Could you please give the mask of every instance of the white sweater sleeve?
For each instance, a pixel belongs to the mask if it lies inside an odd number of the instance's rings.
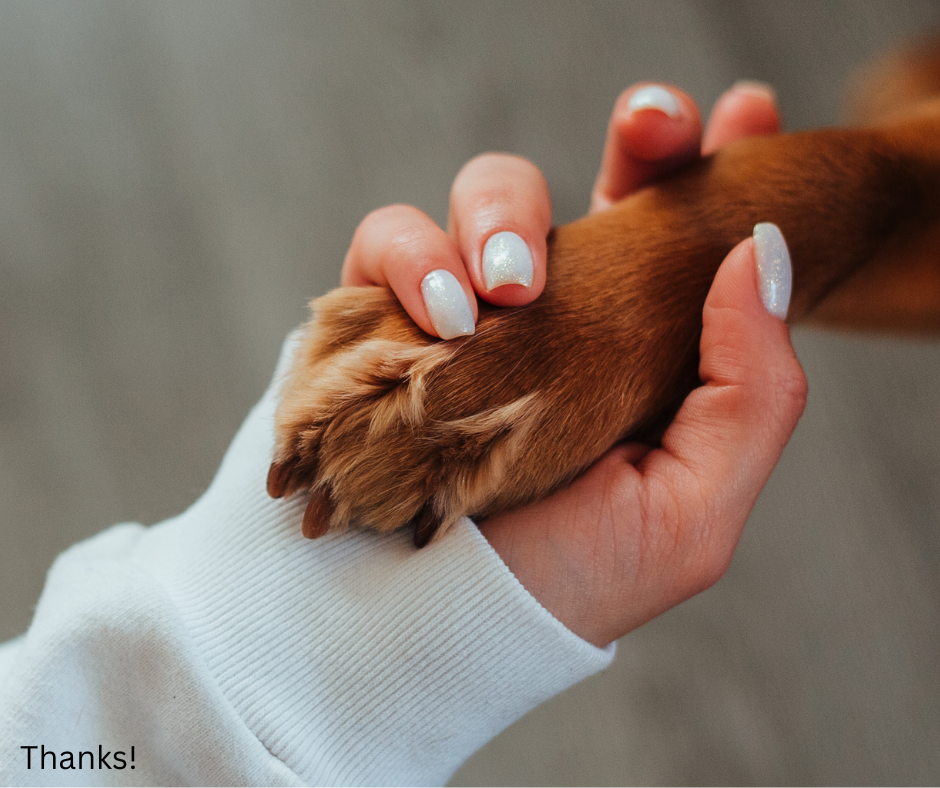
[[[469,755],[528,710],[609,664],[614,648],[598,649],[573,635],[522,588],[469,520],[423,551],[414,550],[407,532],[384,536],[356,531],[308,541],[300,535],[304,496],[274,502],[264,492],[271,452],[277,373],[274,383],[240,429],[207,493],[185,514],[151,528],[122,524],[68,550],[54,563],[28,633],[0,649],[0,784],[436,784],[445,782]],[[288,340],[278,369],[282,371],[293,344]]]

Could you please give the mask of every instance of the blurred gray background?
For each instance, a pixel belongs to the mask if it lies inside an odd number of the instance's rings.
[[[306,299],[336,286],[344,250],[358,221],[375,206],[412,202],[443,222],[450,180],[466,158],[492,148],[525,154],[544,169],[553,191],[558,223],[585,210],[610,108],[620,90],[638,79],[675,81],[706,107],[738,77],[768,80],[776,86],[789,129],[836,122],[844,80],[855,67],[902,38],[940,25],[940,4],[933,0],[878,2],[576,2],[174,3],[32,2],[0,4],[0,638],[15,636],[27,626],[47,568],[60,550],[118,520],[154,522],[183,510],[205,489],[234,431],[267,382],[283,335],[304,318]],[[715,588],[623,639],[615,666],[530,714],[472,758],[455,778],[455,784],[938,783],[940,771],[940,344],[798,332],[795,341],[812,387],[807,413],[753,515],[729,574]]]

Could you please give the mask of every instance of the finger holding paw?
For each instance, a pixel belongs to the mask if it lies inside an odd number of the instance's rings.
[[[390,287],[413,321],[430,335],[446,339],[473,334],[477,319],[476,297],[458,248],[449,235],[436,225],[432,219],[415,207],[404,205],[392,205],[373,211],[360,224],[355,233],[344,263],[342,281],[343,286],[375,286]]]

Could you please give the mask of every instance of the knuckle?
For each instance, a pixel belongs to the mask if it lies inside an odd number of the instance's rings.
[[[805,374],[799,364],[794,363],[794,367],[789,374],[783,387],[787,397],[796,407],[801,414],[805,408],[808,396],[808,381]]]
[[[478,178],[488,176],[494,169],[498,169],[502,154],[487,152],[476,156],[467,161],[457,173],[452,186],[452,196],[459,196],[466,192]]]
[[[795,359],[779,372],[773,379],[774,403],[778,412],[787,420],[799,418],[806,406],[808,395],[808,381],[800,365]]]
[[[527,159],[516,155],[500,153],[485,153],[470,160],[457,175],[452,190],[452,201],[476,211],[494,204],[501,204],[510,209],[517,208],[531,209],[530,201],[533,196],[543,199],[548,197],[549,193],[547,182],[538,167]]]
[[[402,204],[392,204],[375,209],[368,213],[359,225],[359,230],[377,230],[385,228],[391,230],[397,225],[404,225],[413,224],[422,220],[425,216],[421,211],[413,206]]]
[[[461,173],[468,172],[475,172],[490,173],[494,171],[510,170],[516,173],[525,172],[541,174],[537,167],[528,159],[520,155],[498,152],[486,152],[471,159],[462,168]]]
[[[433,238],[434,234],[430,227],[419,224],[405,222],[399,226],[389,229],[387,237],[387,244],[389,251],[395,252],[400,251],[407,253],[414,253],[418,247],[426,246]]]
[[[358,238],[372,254],[378,254],[383,257],[405,254],[411,255],[438,245],[439,236],[444,233],[430,219],[418,209],[411,206],[395,204],[376,209],[366,216],[357,229]]]
[[[358,226],[344,262],[344,276],[354,276],[350,272],[358,266],[366,272],[366,276],[374,282],[382,284],[405,275],[410,271],[429,265],[428,261],[443,267],[450,267],[456,254],[451,240],[426,214],[410,205],[393,204],[376,209],[369,213]]]

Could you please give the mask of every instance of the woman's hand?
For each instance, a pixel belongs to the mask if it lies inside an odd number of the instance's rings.
[[[789,295],[774,278],[790,263],[772,229],[736,246],[719,270],[704,309],[700,377],[704,384],[689,395],[658,449],[636,444],[617,446],[571,485],[544,500],[480,523],[481,531],[524,586],[568,628],[591,642],[602,646],[716,582],[727,568],[748,515],[803,411],[807,386],[782,320]],[[488,154],[470,161],[459,173],[452,188],[447,232],[437,227],[424,213],[407,206],[391,206],[371,213],[357,229],[343,269],[343,285],[389,285],[418,326],[444,339],[473,332],[477,296],[500,307],[527,304],[540,294],[546,278],[546,240],[551,212],[549,193],[541,173],[527,160],[503,154]],[[690,98],[675,88],[646,84],[633,87],[618,98],[610,121],[600,170],[591,197],[591,211],[602,210],[645,184],[737,138],[777,132],[779,121],[772,91],[756,83],[740,83],[720,97],[703,135],[698,110]],[[780,258],[775,268],[757,263],[775,250]]]
[[[531,302],[542,292],[546,278],[546,237],[551,225],[551,202],[548,187],[539,169],[525,158],[490,152],[474,158],[461,169],[452,185],[447,231],[440,228],[424,212],[408,205],[391,205],[373,211],[359,224],[344,262],[341,282],[345,286],[370,285],[390,287],[413,320],[427,333],[447,339],[473,332],[477,316],[476,296],[496,306],[520,306]],[[602,210],[653,180],[730,141],[751,135],[777,133],[779,122],[772,90],[756,83],[739,83],[718,100],[703,136],[699,111],[689,96],[675,88],[643,83],[626,90],[616,101],[610,120],[601,166],[591,197],[591,212]]]

